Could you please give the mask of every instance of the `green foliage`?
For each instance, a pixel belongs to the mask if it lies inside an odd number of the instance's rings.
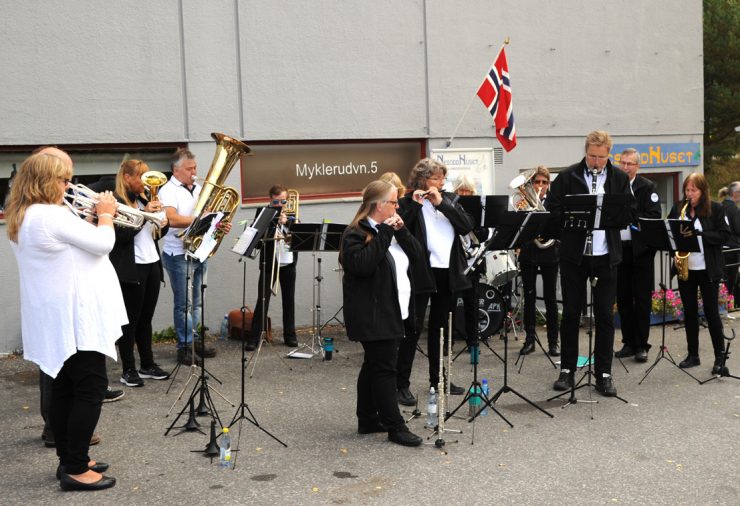
[[[173,325],[160,331],[153,332],[152,343],[172,343],[176,341],[176,336],[175,331]]]
[[[704,140],[706,169],[707,174],[717,170],[716,162],[738,156],[738,134],[735,129],[740,123],[740,0],[703,0],[704,54],[705,122]]]

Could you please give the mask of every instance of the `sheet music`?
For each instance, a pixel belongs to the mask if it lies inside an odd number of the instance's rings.
[[[249,226],[244,229],[244,230],[236,243],[232,249],[232,251],[240,255],[244,255],[248,247],[251,243],[258,231],[256,228]]]
[[[224,215],[224,212],[218,212],[211,221],[211,224],[207,231],[203,236],[201,244],[194,253],[193,252],[190,256],[197,259],[202,263],[208,258],[213,250],[218,246],[218,242],[215,238],[215,232]]]

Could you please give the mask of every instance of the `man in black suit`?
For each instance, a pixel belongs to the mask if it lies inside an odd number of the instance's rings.
[[[619,230],[595,230],[590,238],[584,229],[564,228],[563,202],[566,195],[581,194],[624,194],[632,198],[627,175],[612,165],[609,159],[612,140],[606,131],[593,131],[586,137],[585,158],[560,173],[553,183],[546,207],[551,213],[551,224],[547,228],[549,235],[561,234],[560,265],[563,304],[563,315],[560,329],[562,352],[561,373],[554,385],[555,390],[565,391],[572,387],[577,363],[580,314],[586,302],[586,283],[590,277],[597,282],[592,288],[595,320],[595,343],[594,354],[597,391],[606,396],[617,396],[611,373],[614,334],[613,305],[616,296],[617,266],[622,261],[622,248]]]
[[[740,248],[740,210],[737,205],[740,204],[740,181],[736,181],[728,185],[726,197],[722,202],[731,232],[731,237],[725,247],[735,250]],[[725,273],[725,281],[729,293],[734,295],[735,301],[735,307],[740,307],[740,285],[737,280],[738,274],[738,263],[740,260],[740,252],[736,251],[724,253]]]
[[[617,304],[621,325],[623,347],[614,354],[619,358],[634,356],[637,362],[646,362],[648,358],[651,303],[651,292],[654,285],[653,273],[655,251],[647,247],[641,238],[638,230],[639,218],[650,218],[659,219],[661,215],[660,201],[655,183],[637,174],[639,169],[640,155],[633,147],[622,151],[620,167],[628,176],[632,193],[635,198],[630,226],[620,232],[622,243],[622,260],[617,269]]]

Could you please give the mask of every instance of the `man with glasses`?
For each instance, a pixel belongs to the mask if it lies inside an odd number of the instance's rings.
[[[277,276],[281,293],[283,316],[283,337],[285,345],[289,347],[297,347],[297,339],[295,325],[295,294],[296,268],[298,257],[297,252],[290,251],[283,238],[287,236],[295,217],[289,216],[285,213],[285,207],[287,203],[287,189],[279,185],[275,185],[269,189],[269,207],[280,209],[280,214],[276,217],[265,235],[266,241],[261,249],[259,262],[260,274],[258,284],[258,297],[253,316],[252,325],[249,338],[244,348],[250,351],[257,348],[269,308],[270,299],[272,294],[272,279],[273,271]]]
[[[637,362],[644,362],[648,360],[651,301],[651,293],[654,286],[653,271],[655,251],[643,243],[638,228],[640,218],[660,219],[661,215],[660,201],[655,183],[637,174],[640,163],[640,153],[631,147],[623,151],[621,155],[620,167],[628,176],[632,193],[635,198],[630,226],[620,232],[623,255],[617,271],[617,305],[620,318],[623,347],[614,354],[619,358],[634,356]]]
[[[593,281],[593,310],[595,318],[595,343],[594,354],[597,391],[606,396],[617,396],[611,373],[614,334],[613,305],[616,296],[617,266],[622,261],[622,248],[619,230],[594,230],[590,237],[585,230],[570,228],[564,230],[563,202],[566,195],[581,194],[625,194],[631,196],[628,176],[623,172],[615,168],[608,159],[613,140],[606,131],[592,131],[586,138],[584,159],[561,172],[552,184],[546,207],[551,215],[547,233],[555,238],[560,233],[560,266],[563,303],[563,315],[560,328],[562,351],[561,372],[553,388],[560,391],[569,390],[573,385],[578,356],[580,314],[586,303],[586,282]]]

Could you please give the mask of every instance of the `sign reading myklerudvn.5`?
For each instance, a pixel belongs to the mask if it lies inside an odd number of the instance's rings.
[[[425,140],[383,141],[322,141],[285,143],[249,142],[253,156],[242,157],[242,202],[247,203],[264,200],[271,186],[278,184],[298,191],[302,199],[335,198],[358,195],[368,183],[379,178],[385,172],[396,172],[405,185],[411,169],[426,151]]]

